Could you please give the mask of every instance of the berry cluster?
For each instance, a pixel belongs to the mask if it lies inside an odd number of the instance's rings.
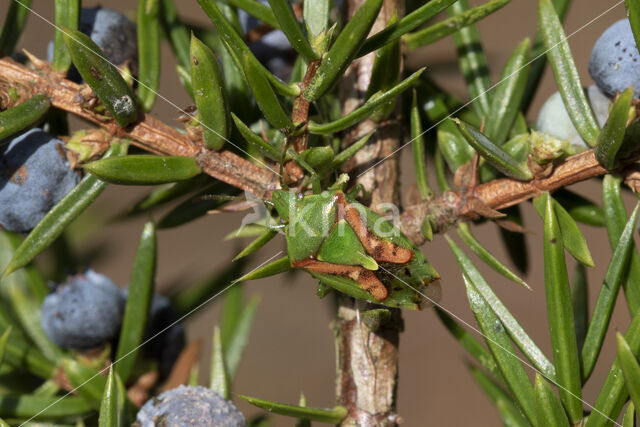
[[[599,38],[593,48],[589,63],[589,73],[596,84],[584,89],[600,127],[604,125],[608,117],[612,98],[630,87],[634,86],[634,98],[640,97],[640,54],[628,19],[622,19],[609,27]],[[572,146],[579,148],[589,148],[573,125],[558,91],[548,98],[539,113],[536,125],[539,132],[545,132],[559,139],[569,141]]]
[[[51,340],[61,347],[69,349],[84,350],[95,348],[110,343],[117,335],[121,325],[128,293],[126,289],[121,291],[111,279],[92,270],[70,277],[66,283],[54,285],[54,291],[45,298],[42,306],[41,323],[44,330]],[[185,344],[185,332],[168,298],[156,294],[152,300],[145,337],[144,341],[153,338],[142,350],[148,358],[158,361],[160,378],[167,377]]]

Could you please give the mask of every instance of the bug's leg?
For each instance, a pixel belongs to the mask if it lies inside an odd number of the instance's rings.
[[[367,252],[376,262],[385,262],[397,264],[406,264],[413,258],[413,252],[411,249],[403,248],[390,241],[381,239],[370,232],[357,209],[350,204],[346,202],[343,193],[338,193],[338,206],[341,211],[339,217],[344,218],[354,231]]]
[[[336,264],[312,260],[304,260],[294,264],[294,267],[301,268],[321,274],[330,274],[347,277],[357,282],[361,287],[372,295],[376,300],[381,301],[385,300],[388,295],[388,291],[386,287],[378,278],[373,271],[368,270],[360,266],[355,266]]]

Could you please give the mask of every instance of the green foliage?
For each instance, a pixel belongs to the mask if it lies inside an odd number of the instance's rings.
[[[122,322],[122,327],[115,358],[118,362],[115,368],[115,372],[125,383],[130,375],[143,339],[148,320],[151,301],[153,297],[155,285],[155,276],[157,252],[157,244],[156,231],[153,223],[149,222],[144,226],[140,239],[131,275],[127,301]]]
[[[98,46],[87,36],[79,31],[63,27],[64,32],[63,36],[73,62],[83,78],[95,93],[105,107],[117,121],[120,126],[124,127],[137,120],[139,114],[136,103],[136,98],[131,88],[123,78],[117,68],[105,59],[104,54]]]
[[[209,149],[220,150],[230,135],[230,118],[227,109],[228,102],[223,77],[215,55],[207,46],[192,34],[190,51],[191,61],[191,80],[192,90],[198,111],[198,120],[201,124],[205,144]]]
[[[10,142],[9,137],[40,122],[48,111],[51,105],[47,97],[42,94],[37,94],[28,100],[12,108],[6,110],[0,113],[0,146]]]
[[[593,113],[584,93],[578,72],[565,34],[555,8],[550,0],[540,0],[538,11],[538,30],[541,34],[556,81],[567,111],[575,127],[586,142],[591,146],[595,146],[600,130]]]
[[[255,398],[246,396],[240,395],[241,398],[258,407],[274,413],[278,413],[284,415],[297,418],[333,424],[339,423],[347,414],[347,409],[341,406],[337,406],[331,409],[320,409],[284,404]]]
[[[137,23],[138,49],[139,55],[138,59],[139,65],[139,83],[138,96],[145,111],[150,111],[155,102],[159,85],[161,68],[160,45],[161,40],[160,31],[161,30],[159,17],[160,7],[159,0],[138,0]]]

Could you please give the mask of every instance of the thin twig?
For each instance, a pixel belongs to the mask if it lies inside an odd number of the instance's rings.
[[[9,108],[38,93],[46,94],[54,106],[100,126],[116,137],[130,139],[134,145],[156,154],[193,157],[197,159],[204,172],[213,177],[238,188],[252,192],[259,197],[268,198],[273,190],[277,188],[278,182],[277,175],[269,169],[256,165],[228,150],[217,152],[209,150],[194,142],[174,128],[146,114],[141,117],[139,121],[125,129],[119,127],[115,120],[85,107],[86,101],[82,95],[86,91],[86,87],[64,79],[48,69],[46,63],[38,64],[42,68],[34,70],[18,63],[9,58],[1,58],[0,63],[0,107]]]

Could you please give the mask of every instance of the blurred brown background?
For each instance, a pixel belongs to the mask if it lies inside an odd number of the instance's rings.
[[[334,402],[334,347],[329,324],[333,316],[330,304],[315,297],[315,281],[302,273],[247,283],[248,294],[260,294],[261,301],[249,344],[234,385],[234,392],[285,402],[296,402],[303,391],[310,406],[332,406]],[[466,354],[442,326],[431,310],[405,313],[405,331],[402,335],[398,408],[407,426],[495,425],[500,423],[498,414],[468,374]],[[238,249],[238,242],[222,242],[223,236],[240,225],[241,215],[218,215],[206,217],[186,226],[160,232],[157,286],[160,290],[174,284],[184,286],[228,264]],[[112,216],[145,193],[145,189],[111,185],[90,210],[78,220],[85,232],[73,243],[78,252],[100,247],[106,254],[91,267],[110,276],[121,285],[128,283],[138,237],[145,218],[115,223],[106,223]],[[525,328],[550,356],[545,304],[540,220],[528,203],[523,205],[525,225],[536,233],[528,237],[530,260],[527,280],[533,289],[529,291],[502,278],[473,258],[497,292]],[[513,0],[509,5],[479,24],[495,82],[509,54],[519,41],[535,34],[537,1]],[[589,54],[596,39],[609,25],[626,15],[620,0],[575,0],[564,25],[568,35],[575,32],[570,42],[584,84],[592,84],[587,69]],[[442,237],[433,242],[424,246],[423,251],[442,276],[442,306],[474,325],[457,266]],[[410,64],[426,65],[431,76],[463,99],[467,96],[457,65],[453,41],[449,38],[411,55]],[[625,304],[619,301],[598,367],[586,388],[584,399],[592,404],[615,355],[613,330],[626,330],[629,319]],[[192,315],[188,329],[189,339],[203,339],[202,370],[207,371],[212,328],[219,317],[221,297]],[[585,227],[584,231],[597,265],[589,274],[592,305],[611,255],[604,229]],[[47,43],[53,36],[53,28],[38,16],[32,15],[19,45],[44,58]],[[162,51],[164,63],[160,93],[182,108],[190,103],[178,81],[170,48],[166,44]],[[475,228],[477,236],[511,267],[495,227],[489,224]],[[194,0],[176,2],[183,18],[206,25],[211,25]],[[533,120],[542,103],[556,88],[551,74],[548,70],[529,119]],[[153,113],[168,123],[179,114],[171,105],[159,98]],[[282,239],[276,239],[251,261],[256,266],[284,248]],[[576,190],[596,200],[600,199],[598,182],[576,185]],[[53,2],[34,1],[34,9],[46,19],[53,21]],[[128,13],[134,12],[136,1],[116,0],[101,4]],[[404,184],[412,183],[410,151],[403,150]],[[235,401],[247,416],[258,411],[241,401]],[[294,425],[290,419],[275,417],[276,425]],[[4,15],[8,1],[3,0],[0,13]],[[92,6],[98,2],[84,0],[83,5]],[[573,272],[574,260],[569,258],[569,271]],[[628,208],[634,197],[627,195]],[[613,11],[597,17],[613,6]]]

